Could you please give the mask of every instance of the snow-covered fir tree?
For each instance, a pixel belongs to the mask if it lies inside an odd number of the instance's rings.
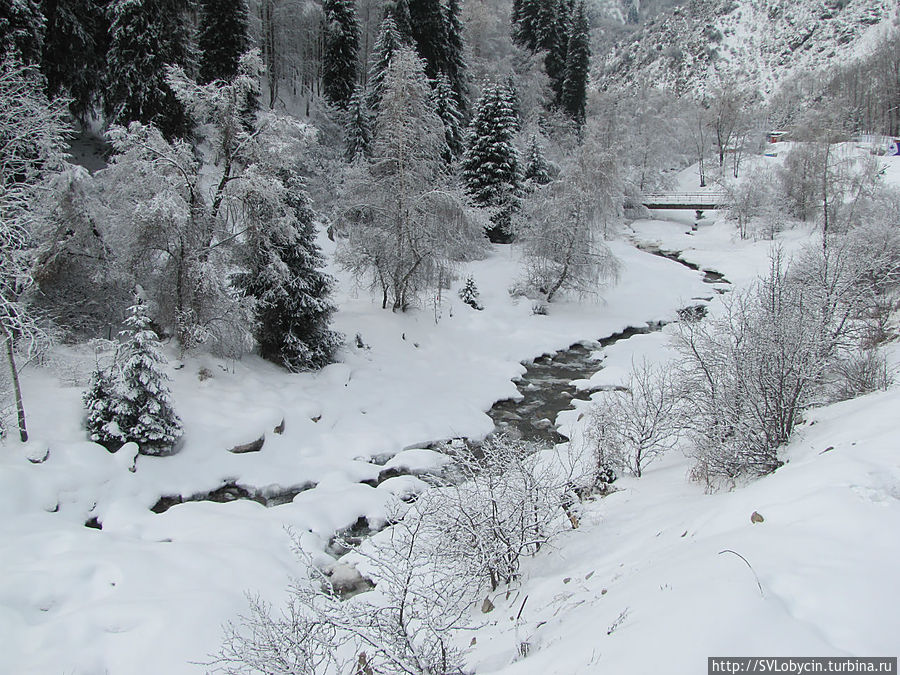
[[[428,79],[433,79],[441,72],[447,72],[447,52],[448,42],[447,27],[442,6],[440,0],[409,0],[412,34],[418,54],[425,64],[425,72]]]
[[[121,349],[122,376],[121,395],[115,407],[115,420],[123,435],[124,441],[137,443],[142,454],[155,455],[164,455],[172,453],[175,445],[183,434],[182,424],[172,405],[170,391],[165,383],[168,378],[163,369],[166,363],[157,334],[151,327],[151,320],[147,313],[147,308],[142,300],[138,299],[129,309],[129,315],[125,321],[126,328],[122,334],[125,339]]]
[[[256,200],[248,200],[250,227],[243,266],[247,270],[232,277],[235,287],[255,300],[254,335],[259,345],[261,356],[294,372],[318,369],[332,362],[343,337],[328,327],[335,308],[329,297],[333,282],[332,278],[323,272],[324,259],[315,241],[314,215],[302,181],[295,173],[280,172],[274,176],[245,176],[255,186]]]
[[[442,155],[446,147],[444,125],[434,110],[431,90],[424,75],[422,62],[411,48],[402,48],[397,51],[386,74],[372,147],[372,159],[363,167],[355,167],[348,195],[343,201],[338,221],[347,234],[339,251],[339,262],[380,295],[383,307],[402,312],[416,302],[421,292],[438,287],[449,278],[452,262],[481,251],[481,222],[464,203],[465,199],[449,181]]]
[[[383,93],[385,78],[394,57],[397,51],[408,45],[404,37],[399,30],[393,14],[388,13],[380,25],[378,36],[374,46],[371,65],[368,78],[369,96],[368,106],[373,112],[377,112]]]
[[[322,83],[325,97],[333,104],[342,109],[348,107],[356,85],[359,67],[358,55],[360,36],[360,29],[354,0],[324,0],[323,7],[325,28],[324,35],[324,51],[322,65]]]
[[[449,83],[456,97],[457,106],[462,116],[467,117],[469,110],[468,66],[465,60],[465,47],[462,22],[460,17],[461,9],[460,0],[448,0],[444,7],[447,37],[446,52],[446,64],[445,73]]]
[[[91,440],[111,450],[116,449],[126,442],[124,433],[117,422],[117,407],[120,402],[119,382],[108,370],[103,368],[98,364],[92,375],[88,389],[84,392],[82,399],[86,410],[85,427]]]
[[[543,31],[540,22],[542,18],[541,8],[548,0],[513,0],[511,22],[512,20],[512,38],[514,42],[534,52],[538,51],[541,43],[540,36]]]
[[[493,209],[491,220],[493,224],[487,233],[492,242],[510,242],[513,236],[512,217],[519,207],[521,191],[521,172],[518,152],[514,144],[514,138],[518,128],[518,122],[505,87],[496,85],[488,86],[477,105],[476,111],[469,130],[467,147],[462,164],[462,173],[468,194],[476,205]]]
[[[391,18],[403,44],[407,46],[413,46],[415,42],[413,36],[413,31],[409,0],[389,0],[385,5],[384,14],[385,18]]]
[[[45,20],[41,10],[40,3],[33,0],[0,0],[0,59],[13,56],[25,64],[30,65],[39,64],[41,56],[41,51],[45,34]]]
[[[372,131],[372,116],[366,104],[367,97],[363,88],[357,85],[349,102],[345,120],[345,156],[348,161],[352,162],[369,157],[371,149]]]
[[[457,100],[446,74],[439,73],[434,83],[432,96],[435,111],[444,124],[446,147],[444,154],[445,161],[449,164],[463,152],[463,146],[462,115],[458,107]]]
[[[479,301],[479,297],[480,295],[474,278],[470,275],[468,276],[464,285],[459,292],[459,297],[464,303],[477,310],[482,310],[483,308]]]
[[[245,0],[201,0],[199,25],[197,31],[197,46],[199,50],[199,81],[204,84],[217,80],[231,81],[238,72],[240,56],[249,48],[249,27],[248,10]]]
[[[552,178],[551,171],[552,167],[545,157],[542,148],[537,139],[537,136],[533,134],[529,143],[523,176],[524,179],[533,185],[545,185],[551,182]]]
[[[566,66],[566,59],[569,37],[569,17],[570,11],[568,0],[514,0],[512,15],[512,40],[533,53],[545,52],[544,65],[554,93],[554,102],[558,104],[561,98]]]
[[[585,116],[586,95],[590,64],[590,45],[589,24],[586,16],[585,5],[583,0],[576,7],[572,18],[566,59],[565,74],[562,88],[561,101],[561,107],[576,123],[583,124]]]
[[[540,39],[540,48],[546,52],[544,60],[545,70],[551,82],[551,87],[554,93],[554,103],[558,105],[561,101],[563,86],[565,80],[569,38],[570,32],[570,20],[571,8],[568,0],[551,0],[544,4],[542,19],[542,33]]]
[[[186,135],[191,126],[183,106],[177,99],[166,81],[166,65],[187,66],[190,61],[189,34],[184,16],[186,8],[181,0],[116,0],[110,7],[111,16],[110,43],[107,59],[108,68],[105,89],[105,112],[110,123],[126,125],[132,121],[155,124],[168,138]]]

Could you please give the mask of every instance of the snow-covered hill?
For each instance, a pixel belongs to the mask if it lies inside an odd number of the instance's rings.
[[[693,0],[688,3],[652,20],[632,37],[618,45],[597,68],[597,78],[601,86],[623,81],[670,88],[674,91],[700,96],[719,82],[741,83],[770,93],[776,84],[789,74],[815,70],[835,61],[865,53],[869,44],[898,20],[896,0]]]

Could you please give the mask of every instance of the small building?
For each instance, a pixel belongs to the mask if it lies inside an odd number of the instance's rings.
[[[788,133],[785,131],[771,131],[766,134],[766,142],[771,144],[772,143],[777,143],[787,139],[784,138]]]

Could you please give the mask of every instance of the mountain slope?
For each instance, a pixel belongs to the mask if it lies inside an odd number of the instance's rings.
[[[699,96],[720,82],[739,82],[770,94],[779,80],[792,73],[820,68],[830,61],[865,53],[870,44],[897,22],[898,14],[895,0],[695,0],[650,22],[630,39],[617,45],[598,68],[597,79],[602,88],[620,82],[660,86],[682,93],[689,91]]]

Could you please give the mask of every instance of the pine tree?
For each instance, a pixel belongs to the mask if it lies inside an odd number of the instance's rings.
[[[108,121],[123,126],[134,120],[154,124],[169,138],[187,135],[191,125],[183,107],[166,82],[166,65],[188,65],[189,59],[188,31],[184,20],[182,0],[115,0],[111,7],[111,29],[105,102],[105,109]]]
[[[373,57],[368,80],[370,90],[369,101],[369,107],[373,112],[377,112],[383,92],[385,78],[395,54],[406,45],[404,38],[399,31],[396,23],[392,14],[388,13],[380,25],[379,32],[373,51]]]
[[[446,148],[443,154],[445,162],[449,164],[462,153],[463,149],[462,116],[457,106],[456,98],[445,73],[440,73],[434,84],[432,95],[435,111],[442,121],[444,125],[446,144]]]
[[[354,92],[359,68],[358,57],[360,30],[354,0],[325,0],[323,7],[325,26],[323,66],[322,76],[324,93],[330,102],[342,109],[347,107]]]
[[[200,14],[197,32],[197,45],[199,52],[199,83],[206,84],[217,80],[230,81],[238,72],[240,56],[249,48],[249,27],[248,10],[245,0],[200,0]]]
[[[42,6],[46,21],[46,33],[43,45],[41,69],[47,81],[47,90],[50,97],[65,96],[71,99],[70,110],[77,117],[84,119],[89,117],[98,103],[102,89],[102,75],[106,65],[106,56],[109,26],[108,19],[102,4],[93,0],[43,0]]]
[[[525,168],[523,178],[534,185],[545,185],[551,182],[552,178],[551,173],[551,167],[545,158],[541,147],[537,140],[536,136],[532,135],[529,145]]]
[[[561,105],[564,111],[580,125],[584,122],[585,115],[586,95],[590,64],[590,44],[589,27],[585,11],[585,4],[582,0],[577,7],[573,16],[567,54],[565,73],[561,97]]]
[[[512,240],[512,217],[519,207],[521,190],[521,179],[518,153],[513,142],[518,123],[504,87],[493,84],[487,88],[479,101],[469,130],[468,145],[462,164],[462,173],[469,196],[476,205],[493,208],[494,212],[490,219],[494,226],[486,232],[493,242],[508,242]]]
[[[137,443],[142,454],[157,455],[170,454],[183,433],[181,422],[171,404],[169,390],[164,381],[168,378],[162,369],[166,362],[157,335],[151,327],[145,304],[139,299],[129,310],[129,315],[125,322],[126,330],[122,332],[126,340],[122,347],[122,395],[115,408],[115,419],[124,436],[125,441]]]
[[[98,365],[92,375],[88,389],[84,393],[82,399],[87,412],[85,426],[91,440],[103,446],[112,451],[126,442],[125,437],[116,420],[116,410],[120,397],[116,380],[109,372]]]
[[[329,298],[333,282],[332,278],[323,272],[324,259],[315,241],[314,215],[301,180],[295,174],[283,173],[275,178],[281,191],[282,213],[259,221],[250,233],[244,272],[235,275],[233,283],[240,291],[256,300],[254,333],[260,347],[261,356],[294,372],[318,369],[334,361],[335,353],[342,342],[342,336],[329,328],[330,319],[335,309]]]
[[[14,56],[25,65],[35,65],[40,63],[41,51],[45,35],[45,19],[38,2],[34,0],[0,0],[0,61],[9,56]]]
[[[364,91],[361,87],[357,86],[349,102],[345,126],[345,157],[350,162],[368,158],[371,152],[372,126],[371,114],[366,105],[366,96]]]

